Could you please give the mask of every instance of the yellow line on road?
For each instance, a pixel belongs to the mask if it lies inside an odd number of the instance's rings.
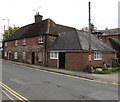
[[[18,99],[23,102],[27,102],[25,101],[29,102],[30,102],[30,101],[16,92],[6,85],[4,83],[0,82],[0,86],[3,88],[12,95]]]
[[[37,68],[33,68],[21,65],[14,64],[9,62],[11,64],[15,66],[18,66],[23,67],[29,69],[38,70],[39,71],[51,73],[64,76],[70,77],[74,78],[81,79],[93,82],[101,83],[115,85],[120,85],[119,83],[113,83],[102,81],[94,80],[85,78],[79,77],[72,75],[68,75],[57,72],[46,71],[46,70],[41,69]]]

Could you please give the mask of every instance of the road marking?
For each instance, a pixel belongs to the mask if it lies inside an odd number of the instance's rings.
[[[14,99],[8,94],[3,90],[2,89],[2,93],[7,96],[10,100],[14,101]]]
[[[28,99],[22,96],[9,87],[3,83],[1,82],[0,81],[0,86],[3,88],[12,95],[18,99],[23,102],[27,102],[25,101],[30,102]]]
[[[15,66],[23,67],[24,68],[36,70],[44,72],[46,72],[59,75],[64,76],[75,78],[89,81],[94,82],[107,84],[116,85],[120,85],[119,83],[113,83],[102,81],[94,80],[85,78],[79,77],[72,75],[68,75],[57,72],[53,72],[44,70],[45,69],[34,68],[26,66],[20,65],[10,62],[7,62]]]

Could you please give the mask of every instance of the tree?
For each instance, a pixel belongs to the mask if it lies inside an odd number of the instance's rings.
[[[4,31],[3,36],[3,40],[7,39],[12,35],[18,30],[21,28],[19,27],[9,27],[9,29]]]
[[[108,38],[108,39],[112,46],[117,52],[117,57],[120,58],[120,42],[116,39],[112,38]]]

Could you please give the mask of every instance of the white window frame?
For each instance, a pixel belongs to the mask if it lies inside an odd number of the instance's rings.
[[[26,45],[26,39],[24,37],[22,44],[23,42],[23,45]]]
[[[16,51],[14,54],[14,59],[18,59],[18,53]]]
[[[22,57],[24,61],[26,58],[26,52],[22,52]]]
[[[58,52],[50,52],[50,59],[58,59]]]
[[[5,47],[7,47],[7,42],[5,42]]]
[[[44,36],[42,35],[38,37],[38,43],[44,43]]]
[[[18,40],[15,40],[15,46],[18,46]]]
[[[4,57],[7,57],[7,52],[5,52],[4,55]]]
[[[102,60],[102,52],[94,52],[94,60]]]

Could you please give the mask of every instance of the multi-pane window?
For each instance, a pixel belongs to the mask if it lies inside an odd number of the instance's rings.
[[[42,35],[38,37],[38,43],[44,43],[44,36]]]
[[[50,59],[58,59],[58,52],[50,52]]]
[[[5,47],[7,47],[7,42],[5,42]]]
[[[94,52],[94,60],[102,60],[102,53],[100,52]]]
[[[23,41],[23,45],[26,45],[26,39],[24,37]]]
[[[18,46],[18,40],[15,40],[15,46]]]
[[[7,57],[7,52],[5,52],[4,55],[4,57]]]
[[[18,53],[16,51],[14,54],[14,59],[18,59]]]
[[[22,55],[23,60],[27,59],[26,58],[26,52],[23,52]]]

